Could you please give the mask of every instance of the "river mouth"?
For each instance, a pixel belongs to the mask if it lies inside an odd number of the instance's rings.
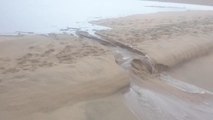
[[[53,13],[44,13],[52,16],[46,21],[49,25],[37,23],[40,25],[34,24],[38,28],[32,29],[33,27],[28,24],[23,24],[28,26],[29,29],[22,25],[19,30],[15,30],[18,28],[12,28],[3,34],[43,34],[54,33],[57,39],[57,33],[68,34],[74,34],[80,37],[85,37],[100,43],[111,50],[114,54],[116,62],[119,65],[124,69],[129,76],[131,84],[128,91],[112,98],[108,98],[111,100],[96,100],[88,103],[80,103],[79,108],[84,108],[86,106],[88,119],[94,119],[101,118],[108,112],[113,109],[117,104],[117,108],[123,108],[121,109],[114,109],[119,111],[120,114],[115,114],[122,118],[122,114],[119,110],[124,111],[128,114],[129,110],[134,114],[137,119],[155,120],[156,119],[162,120],[169,119],[180,120],[184,119],[189,120],[199,120],[203,119],[208,120],[212,118],[213,112],[212,94],[210,91],[201,88],[197,86],[193,86],[184,82],[179,82],[179,78],[175,80],[176,76],[172,77],[169,69],[167,68],[169,64],[164,65],[156,64],[156,61],[145,52],[135,48],[134,46],[128,45],[121,42],[110,39],[105,39],[105,37],[94,33],[98,30],[109,29],[106,27],[102,27],[90,24],[88,21],[95,20],[111,17],[117,17],[140,13],[145,10],[143,14],[148,13],[167,11],[205,10],[211,10],[211,7],[197,6],[192,6],[188,5],[183,7],[181,3],[179,8],[176,4],[166,4],[161,6],[152,4],[160,4],[157,2],[143,2],[139,1],[135,3],[147,3],[145,6],[138,10],[123,14],[123,8],[121,13],[103,15],[102,17],[98,16],[92,17],[91,19],[87,16],[81,20],[73,21],[74,25],[69,25],[68,21],[62,21],[65,24],[61,24],[60,20],[56,19]],[[59,110],[59,113],[69,115],[70,109],[64,108],[66,109]],[[70,22],[68,18],[64,19],[63,17],[72,13],[64,13],[60,19],[67,20]],[[194,46],[192,44],[192,52],[195,48],[199,48],[200,42]],[[129,109],[125,111],[126,107],[120,102],[123,102]],[[150,31],[154,32],[159,31],[159,29],[155,30],[151,29]],[[194,56],[190,52],[185,55]],[[54,19],[57,20],[54,22],[47,22]],[[85,11],[81,11],[83,16],[86,12]],[[95,113],[101,110],[100,115]],[[170,53],[169,53],[167,58],[171,58]],[[30,23],[28,20],[22,22]],[[212,42],[206,41],[211,45]],[[111,1],[107,4],[111,5]],[[132,6],[124,6],[127,8]],[[171,61],[171,66],[174,64]],[[163,28],[167,27],[165,24]],[[59,114],[57,110],[56,115]],[[39,13],[38,16],[42,17]],[[140,7],[142,6],[138,5],[136,6]],[[59,26],[55,26],[56,23]],[[150,45],[147,42],[146,45]],[[181,61],[183,59],[177,59]],[[74,108],[74,114],[76,112]],[[85,114],[84,110],[82,113]],[[129,4],[134,6],[134,4]],[[126,3],[130,3],[125,1]],[[183,57],[184,61],[185,57]]]
[[[129,76],[130,82],[130,86],[128,91],[124,95],[124,101],[129,108],[133,113],[137,119],[143,119],[150,120],[158,119],[160,120],[169,119],[182,120],[180,119],[193,120],[208,119],[212,117],[213,110],[212,108],[213,104],[212,101],[213,99],[212,92],[210,91],[192,84],[178,80],[172,77],[171,69],[162,69],[155,65],[155,61],[153,61],[149,56],[133,47],[126,45],[116,41],[108,40],[102,38],[80,33],[79,35],[82,37],[86,37],[96,41],[106,46],[111,49],[114,53],[115,58],[117,63],[126,71]],[[173,72],[173,75],[178,75],[178,74]],[[182,71],[180,67],[178,71]],[[179,75],[179,76],[186,77],[183,75]],[[207,64],[211,66],[213,64]],[[205,63],[205,61],[202,62]]]
[[[168,119],[172,119],[179,120],[183,119],[192,120],[208,119],[212,117],[213,110],[212,109],[213,104],[212,102],[213,96],[212,98],[213,93],[207,89],[199,87],[195,85],[175,79],[171,75],[178,75],[186,79],[188,78],[183,75],[176,73],[171,73],[169,69],[167,72],[157,71],[153,63],[146,56],[134,55],[129,53],[124,50],[123,53],[123,60],[120,65],[126,70],[128,71],[130,77],[131,83],[129,91],[124,94],[125,100],[127,105],[137,118],[140,119],[152,120],[157,119],[161,120]],[[118,53],[122,53],[120,48]],[[203,81],[203,84],[209,83]],[[200,77],[203,75],[197,75]],[[212,65],[211,63],[207,65]],[[200,80],[196,80],[201,82]],[[190,72],[190,70],[187,71]]]

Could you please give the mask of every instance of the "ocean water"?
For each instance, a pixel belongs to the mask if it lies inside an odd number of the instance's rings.
[[[168,3],[148,1],[138,0],[4,0],[0,0],[0,34],[3,35],[23,33],[30,34],[36,33],[36,34],[59,33],[72,33],[77,30],[86,31],[92,33],[96,30],[109,29],[105,27],[96,25],[89,23],[89,21],[97,20],[107,18],[111,18],[131,15],[134,14],[144,14],[160,12],[169,11],[177,11],[200,10],[213,10],[213,7],[209,6],[194,5],[184,4]]]

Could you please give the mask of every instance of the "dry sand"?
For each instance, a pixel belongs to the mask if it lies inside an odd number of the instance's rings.
[[[86,39],[82,39],[66,35],[58,35],[44,36],[37,35],[33,36],[1,36],[0,39],[0,120],[34,120],[61,120],[72,119],[78,120],[93,119],[86,116],[92,116],[97,119],[100,118],[96,115],[96,109],[104,109],[103,112],[115,114],[118,111],[113,107],[115,103],[105,100],[102,106],[92,109],[95,105],[87,103],[83,103],[86,105],[79,105],[86,108],[77,107],[73,104],[83,101],[108,96],[118,92],[129,85],[128,77],[122,69],[115,63],[115,59],[111,52],[104,47],[96,43],[90,41]],[[117,109],[125,108],[125,104],[119,103]],[[86,115],[78,109],[86,110],[91,109]],[[132,114],[129,112],[123,116],[127,118]],[[84,118],[75,119],[76,114],[81,114],[77,117],[86,117]],[[118,114],[117,116],[111,117],[111,119],[122,116]],[[67,109],[67,112],[61,112],[61,109]],[[105,107],[109,107],[105,112]],[[99,104],[103,101],[99,100]],[[112,106],[108,106],[109,103]]]
[[[159,75],[163,70],[174,77],[206,89],[211,90],[213,82],[211,72],[213,68],[212,58],[213,40],[213,15],[211,11],[207,12],[194,11],[194,12],[163,13],[147,15],[136,15],[124,18],[110,19],[94,22],[96,23],[114,28],[111,30],[97,32],[105,39],[126,45],[143,53],[150,58],[160,73],[151,74],[150,70],[138,59],[130,61],[129,74],[116,64],[112,51],[108,48],[86,38],[81,38],[65,35],[56,35],[52,34],[49,36],[40,35],[26,36],[0,36],[0,119],[7,120],[100,120],[134,120],[138,119],[153,120],[162,120],[169,119],[180,120],[184,119],[189,120],[198,120],[202,119],[209,120],[213,117],[213,95],[203,93],[196,89],[194,94],[194,88],[187,88],[188,91],[178,89],[179,86],[173,86],[162,80],[160,80]],[[123,96],[123,88],[129,87],[129,77],[133,85],[128,92]],[[201,83],[201,78],[206,78]],[[195,76],[197,82],[193,81]],[[197,70],[202,67],[201,71]]]
[[[99,31],[98,34],[107,40],[114,41],[128,47],[144,54],[149,58],[150,58],[158,72],[155,74],[151,74],[145,62],[139,58],[134,59],[131,63],[130,71],[133,75],[131,77],[132,82],[136,87],[132,86],[130,91],[126,95],[127,103],[138,118],[148,120],[156,120],[154,119],[162,120],[169,119],[180,120],[184,119],[189,120],[201,120],[199,119],[211,120],[213,113],[213,98],[212,93],[213,77],[211,72],[213,68],[213,56],[212,58],[213,50],[213,15],[211,11],[202,12],[197,11],[185,12],[162,13],[146,15],[136,15],[124,18],[110,19],[95,22],[95,23],[114,28],[112,30],[106,31]]]
[[[189,61],[196,58],[203,59],[208,59],[205,57],[201,57],[207,54],[212,54],[213,44],[213,14],[211,11],[207,12],[201,12],[197,11],[193,12],[171,13],[154,14],[143,16],[145,15],[137,15],[125,18],[111,19],[106,20],[97,22],[98,24],[102,24],[114,28],[110,31],[102,31],[98,34],[104,37],[104,38],[120,42],[132,47],[142,52],[150,57],[153,61],[158,69],[165,69],[172,68],[176,66],[179,66],[185,62]],[[211,71],[213,68],[212,62],[208,62],[205,60],[198,60],[201,62],[196,64],[190,63],[190,65],[193,69],[203,67],[202,72],[198,70],[193,71],[189,72],[188,70],[189,75],[184,75],[180,73],[183,79],[190,82],[195,80],[192,78],[198,78],[196,80],[201,82],[192,82],[194,83],[198,83],[202,82],[201,88],[205,86],[206,89],[212,90],[212,85],[213,83],[211,75]],[[183,69],[179,67],[179,71],[186,71],[183,65]],[[209,61],[213,61],[212,57],[208,57]],[[195,76],[193,77],[188,77],[190,76]],[[193,74],[197,74],[196,76]],[[199,86],[201,85],[195,84]]]
[[[156,65],[159,65],[167,67],[172,67],[178,64],[183,62],[205,54],[209,52],[213,47],[212,37],[213,29],[213,16],[212,12],[200,12],[196,11],[196,12],[168,13],[164,13],[147,15],[137,15],[124,18],[113,19],[103,20],[96,23],[104,25],[114,28],[112,30],[106,31],[100,31],[98,34],[102,36],[106,39],[116,41],[124,44],[140,51],[149,56],[154,61]]]

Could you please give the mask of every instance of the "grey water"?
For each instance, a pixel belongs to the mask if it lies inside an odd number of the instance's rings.
[[[36,33],[36,34],[59,33],[72,33],[77,30],[86,31],[92,33],[96,30],[109,29],[109,28],[92,24],[88,21],[99,20],[99,19],[112,18],[126,16],[134,14],[144,14],[160,12],[171,11],[177,11],[200,10],[213,10],[213,7],[208,6],[194,5],[184,4],[168,3],[148,1],[138,0],[0,0],[0,35],[8,35],[21,33],[26,34],[31,34]]]

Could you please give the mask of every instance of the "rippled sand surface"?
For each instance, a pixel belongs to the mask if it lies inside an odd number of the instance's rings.
[[[79,108],[79,105],[73,105],[82,101],[92,100],[96,98],[105,97],[118,92],[129,85],[128,77],[120,67],[115,62],[115,60],[111,52],[103,46],[88,40],[66,35],[44,36],[34,35],[36,36],[1,36],[0,39],[0,109],[0,119],[5,120],[49,120],[76,119],[83,120],[88,118],[86,116],[96,117],[96,112],[100,111],[102,115],[111,111],[112,113],[118,111],[114,108],[114,104],[125,108],[124,104],[114,101],[108,102],[106,98],[106,102],[100,100],[100,104],[98,104],[99,100],[90,103],[82,103]],[[84,110],[84,106],[87,113],[85,114],[79,110]],[[127,108],[125,112],[129,111]],[[87,118],[78,118],[80,117],[85,117]]]
[[[166,13],[147,15],[148,16],[139,15],[123,18],[113,19],[109,19],[97,22],[98,24],[102,24],[114,28],[109,31],[101,31],[97,33],[107,40],[114,41],[114,43],[121,44],[131,51],[137,51],[137,53],[141,53],[145,57],[132,56],[127,61],[131,65],[123,64],[123,66],[128,68],[131,75],[131,86],[130,90],[126,95],[127,104],[139,119],[153,120],[156,119],[169,119],[180,120],[184,119],[189,120],[211,119],[213,111],[212,106],[213,106],[212,85],[213,84],[211,72],[213,68],[212,57],[213,42],[212,39],[213,27],[212,19],[213,21],[213,16],[212,12],[186,12],[182,13]],[[154,71],[150,68],[154,67]]]
[[[176,120],[211,120],[213,117],[213,98],[212,91],[213,77],[210,72],[213,68],[212,58],[213,40],[213,15],[211,11],[204,12],[194,11],[182,12],[164,13],[145,15],[136,15],[128,17],[98,21],[93,23],[113,28],[111,30],[105,31],[98,31],[99,38],[80,32],[78,33],[79,37],[63,34],[6,36],[0,36],[0,119],[7,120],[103,120],[163,120],[167,119]]]

